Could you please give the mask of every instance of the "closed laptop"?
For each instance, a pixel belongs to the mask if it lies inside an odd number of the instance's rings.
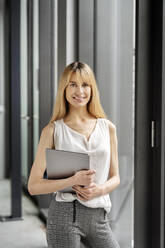
[[[52,149],[47,148],[45,152],[46,152],[46,161],[47,173],[48,179],[62,179],[70,177],[74,175],[77,171],[84,170],[88,170],[90,169],[89,162],[89,156],[87,153],[83,153],[68,151]],[[71,186],[62,190],[58,190],[61,192],[75,193]]]

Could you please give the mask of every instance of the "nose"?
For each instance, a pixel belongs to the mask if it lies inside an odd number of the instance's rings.
[[[81,93],[82,91],[83,93],[83,87],[82,86],[78,86],[76,90],[76,91]]]

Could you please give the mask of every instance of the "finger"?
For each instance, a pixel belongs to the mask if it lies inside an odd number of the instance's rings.
[[[79,190],[75,189],[75,191],[83,197],[86,198],[87,196],[87,195]]]
[[[79,199],[83,198],[81,196],[77,191],[76,193],[76,194]]]
[[[85,173],[88,175],[96,173],[96,170],[92,169],[94,170],[90,170]]]
[[[89,195],[88,191],[87,193],[88,189],[90,189],[94,187],[94,186],[89,187],[85,188],[83,188],[79,186],[78,187],[74,187],[73,190],[77,192],[87,199],[87,198]]]
[[[77,185],[71,187],[76,189],[81,188],[82,190],[83,186]]]
[[[74,187],[71,187],[75,190],[79,190],[78,186]]]
[[[84,192],[85,187],[83,186],[79,186],[81,185],[74,187],[74,189],[81,191],[83,194]]]
[[[91,183],[87,188],[91,188],[96,186],[96,184],[95,183]]]
[[[74,185],[71,187],[77,187],[79,185]]]
[[[79,189],[75,189],[76,192],[84,196],[86,195],[81,191]]]
[[[92,185],[86,186],[85,185],[84,190],[93,188],[97,185],[93,184]]]
[[[76,193],[76,194],[79,199],[83,201],[87,201],[88,200],[83,197],[78,193]]]

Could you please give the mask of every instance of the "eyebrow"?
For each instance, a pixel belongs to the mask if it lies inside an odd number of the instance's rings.
[[[78,82],[72,81],[69,82],[72,83],[76,83]],[[88,85],[88,83],[84,81],[83,83],[87,83]]]

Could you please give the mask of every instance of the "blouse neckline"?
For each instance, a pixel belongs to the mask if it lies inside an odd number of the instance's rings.
[[[97,117],[94,128],[90,134],[89,138],[87,140],[87,137],[83,134],[77,131],[70,127],[64,122],[63,118],[61,119],[63,124],[66,128],[67,128],[72,132],[84,138],[86,142],[88,142],[89,143],[92,137],[95,133],[97,129],[99,117],[98,119]]]

